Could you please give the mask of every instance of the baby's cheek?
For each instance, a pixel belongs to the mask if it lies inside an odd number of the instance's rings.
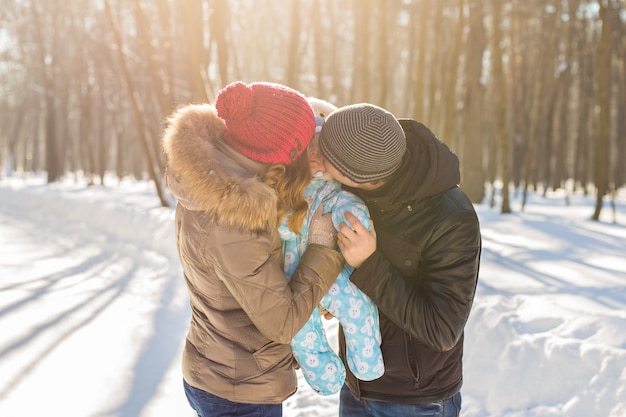
[[[309,162],[311,169],[311,174],[315,176],[320,176],[326,172],[324,165],[321,159],[322,158],[311,157],[309,158]]]

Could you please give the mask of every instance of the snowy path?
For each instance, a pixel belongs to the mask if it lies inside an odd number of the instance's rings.
[[[169,374],[179,374],[179,352],[188,316],[184,290],[174,263],[153,247],[145,237],[138,241],[126,240],[117,232],[126,230],[119,223],[132,220],[118,217],[104,220],[117,223],[113,234],[84,222],[87,214],[101,216],[96,206],[108,204],[103,200],[61,204],[55,194],[38,194],[38,211],[16,205],[0,212],[1,273],[0,292],[0,323],[2,338],[0,346],[0,416],[45,415],[52,409],[55,415],[74,416],[111,415],[133,417],[141,415],[194,415],[181,412],[181,386],[169,387]],[[165,410],[170,407],[177,411],[171,414]],[[150,221],[140,226],[151,227]],[[17,415],[11,410],[23,410]]]
[[[189,317],[186,292],[175,251],[172,224],[174,211],[159,207],[149,185],[142,184],[126,189],[87,188],[78,192],[36,186],[23,189],[0,188],[0,304],[0,417],[47,415],[51,412],[66,417],[108,416],[129,417],[193,416],[181,389],[180,356]],[[336,416],[337,396],[317,397],[302,380],[300,392],[285,403],[286,416]]]

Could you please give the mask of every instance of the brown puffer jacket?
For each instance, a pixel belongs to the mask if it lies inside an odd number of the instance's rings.
[[[163,140],[163,147],[167,160],[167,185],[178,200],[175,218],[177,248],[189,292],[192,315],[183,356],[183,377],[190,385],[231,401],[260,404],[279,404],[296,391],[297,382],[290,344],[291,339],[305,323],[342,268],[342,259],[335,250],[312,244],[304,255],[290,282],[285,279],[282,266],[281,244],[276,228],[276,194],[270,187],[262,183],[257,175],[262,166],[227,147],[222,140],[223,122],[218,118],[214,107],[209,105],[194,105],[181,108],[172,118]]]

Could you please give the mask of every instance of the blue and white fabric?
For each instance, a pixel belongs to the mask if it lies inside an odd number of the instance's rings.
[[[321,300],[320,304],[337,318],[344,331],[347,349],[346,356],[349,367],[357,378],[367,381],[379,378],[384,372],[384,365],[380,348],[381,340],[379,325],[378,309],[371,299],[349,281],[353,268],[347,263],[334,284]],[[319,206],[323,204],[323,214],[331,212],[334,225],[339,231],[339,225],[343,222],[349,225],[343,214],[348,211],[355,215],[368,230],[370,229],[369,213],[364,203],[353,194],[343,190],[338,182],[315,177],[304,192],[306,198],[309,203],[309,210],[300,235],[289,230],[286,217],[279,228],[282,241],[285,264],[284,269],[289,280],[295,270],[301,256],[306,249],[308,242],[308,234],[311,218]],[[306,381],[315,391],[323,395],[329,395],[339,392],[345,380],[345,369],[338,355],[330,346],[327,339],[319,310],[315,309],[309,320],[293,339],[291,344],[294,355],[300,366]]]

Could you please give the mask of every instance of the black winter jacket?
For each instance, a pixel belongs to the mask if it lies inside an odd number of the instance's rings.
[[[369,382],[357,380],[347,367],[346,383],[354,395],[360,398],[406,404],[422,404],[446,399],[458,392],[462,384],[463,330],[470,312],[477,283],[481,248],[481,239],[478,219],[472,204],[458,186],[460,179],[458,158],[422,123],[407,119],[399,120],[407,136],[407,150],[400,168],[384,186],[374,191],[350,189],[366,201],[377,235],[377,250],[351,275],[351,281],[375,301],[379,308],[385,373],[381,378]],[[341,356],[345,363],[345,342],[342,334],[339,339]]]

